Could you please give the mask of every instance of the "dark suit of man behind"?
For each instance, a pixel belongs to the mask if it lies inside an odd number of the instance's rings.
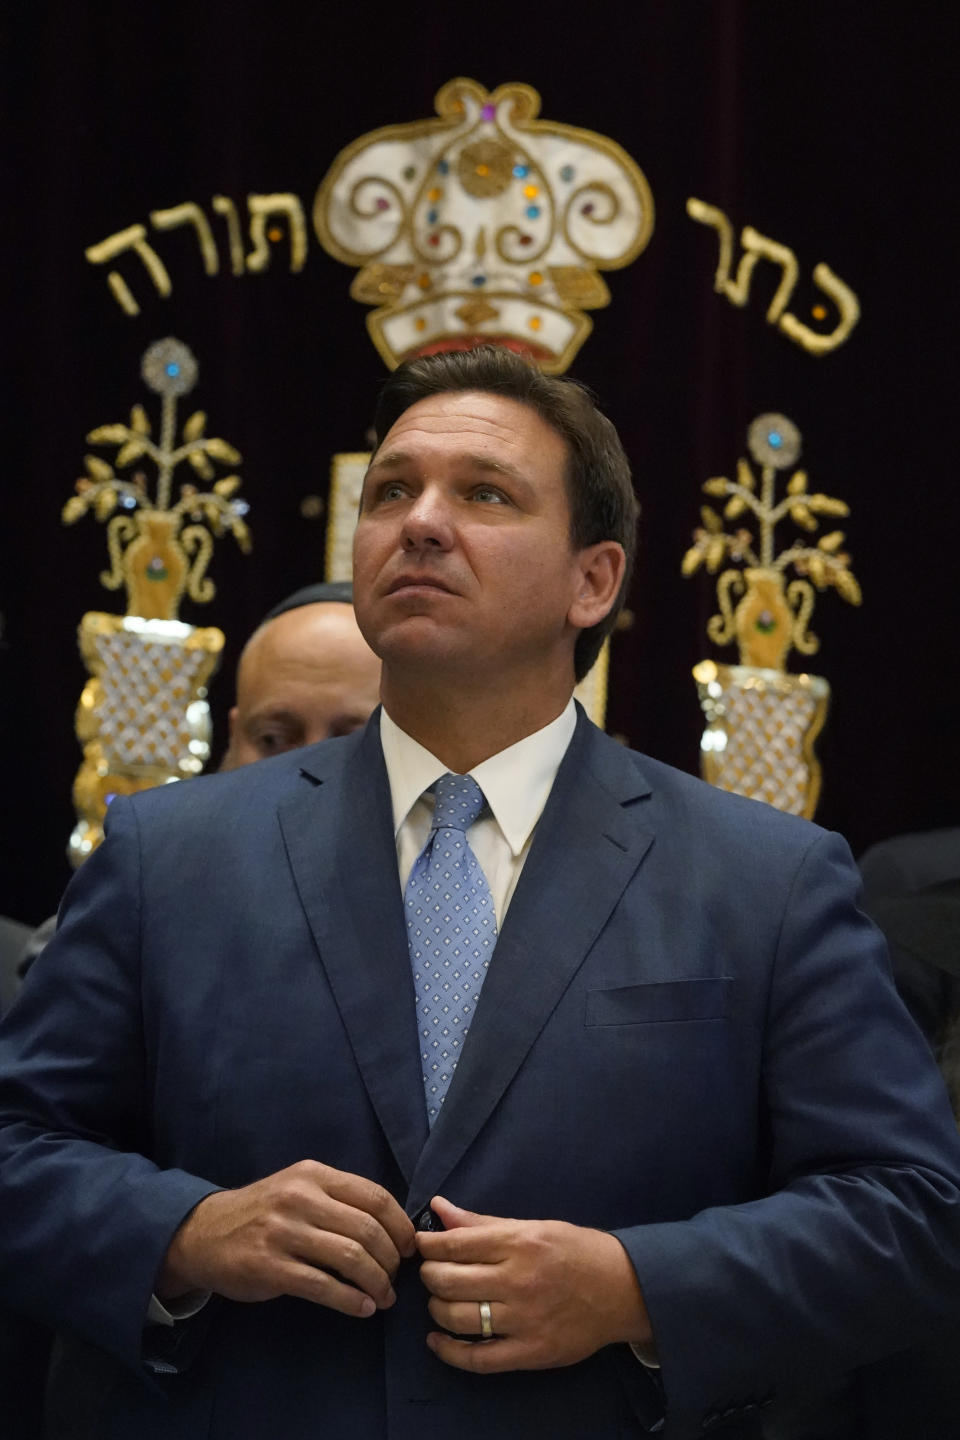
[[[581,716],[534,835],[445,1105],[428,1133],[388,781],[376,715],[364,732],[245,770],[115,803],[107,842],[76,880],[63,928],[34,972],[0,1047],[1,1287],[5,1298],[69,1332],[54,1388],[54,1434],[126,1437],[390,1436],[392,1440],[489,1440],[489,1436],[622,1437],[659,1426],[666,1394],[666,1436],[753,1432],[760,1407],[777,1392],[893,1352],[954,1311],[960,1259],[958,1142],[936,1073],[881,964],[876,933],[854,907],[855,878],[845,845],[816,828],[717,792],[608,741]],[[394,721],[458,774],[555,718],[567,703],[576,637],[611,615],[624,577],[621,542],[573,534],[568,555],[552,530],[563,488],[544,501],[542,462],[560,469],[525,402],[479,393],[478,373],[458,357],[470,382],[393,416],[367,484],[357,543],[357,615],[384,660],[384,702]],[[218,1292],[192,1319],[143,1329],[153,1290],[172,1308],[198,1289]],[[479,1345],[446,1333],[477,1335],[482,1300],[490,1300],[495,1339]],[[447,1230],[415,1236],[411,1223],[430,1203]],[[657,1379],[631,1355],[627,1340],[663,1366]]]

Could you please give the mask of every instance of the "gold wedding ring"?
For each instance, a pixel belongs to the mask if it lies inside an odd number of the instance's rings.
[[[481,1340],[487,1340],[492,1339],[494,1335],[490,1303],[486,1301],[479,1302]]]

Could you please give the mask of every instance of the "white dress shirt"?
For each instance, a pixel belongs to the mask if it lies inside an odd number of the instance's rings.
[[[468,771],[483,791],[489,809],[468,830],[468,840],[490,886],[499,930],[502,923],[530,848],[535,827],[543,811],[576,726],[576,708],[572,697],[559,718]],[[401,889],[405,889],[412,866],[429,838],[434,804],[429,788],[448,770],[446,766],[398,726],[383,709],[380,722],[381,741],[390,786]]]

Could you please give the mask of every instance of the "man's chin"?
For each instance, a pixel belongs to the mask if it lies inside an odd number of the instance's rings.
[[[425,669],[452,666],[456,668],[476,661],[476,650],[470,645],[461,629],[438,623],[433,616],[417,615],[405,617],[401,622],[386,627],[376,638],[375,650],[380,657],[384,668],[395,666],[418,673]]]

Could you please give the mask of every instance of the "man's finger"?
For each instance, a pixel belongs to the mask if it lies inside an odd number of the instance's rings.
[[[482,1264],[493,1265],[505,1260],[510,1254],[510,1231],[504,1227],[512,1222],[491,1222],[488,1227],[465,1227],[448,1231],[418,1232],[417,1240],[419,1252],[424,1262],[441,1261],[459,1265]]]
[[[456,1263],[485,1262],[494,1263],[505,1256],[511,1235],[515,1232],[519,1222],[499,1217],[479,1214],[454,1205],[438,1195],[431,1203],[431,1208],[444,1225],[445,1229],[417,1232],[416,1243],[422,1258],[431,1260],[442,1259]]]
[[[445,1330],[456,1336],[481,1337],[483,1326],[479,1302],[475,1301],[446,1302],[433,1297],[428,1303],[428,1309],[435,1322]],[[495,1336],[504,1337],[510,1334],[511,1326],[507,1307],[499,1302],[490,1302],[490,1321]]]
[[[400,1256],[411,1257],[416,1250],[414,1225],[396,1199],[385,1188],[366,1178],[332,1168],[319,1162],[302,1162],[306,1176],[315,1182],[333,1199],[368,1215],[384,1229]]]
[[[302,1222],[288,1225],[276,1232],[271,1242],[271,1248],[278,1259],[288,1259],[294,1262],[303,1262],[325,1272],[369,1295],[380,1308],[393,1304],[395,1297],[392,1286],[392,1275],[382,1267],[361,1242],[347,1235]]]
[[[458,1206],[441,1196],[435,1196],[431,1202],[431,1208],[443,1224],[445,1230],[450,1230],[467,1226],[479,1226],[488,1224],[498,1218],[476,1213]]]
[[[462,1300],[488,1300],[501,1295],[502,1283],[495,1267],[487,1264],[459,1264],[425,1260],[421,1265],[420,1274],[421,1281],[429,1292],[441,1299],[449,1301]]]
[[[509,1338],[496,1338],[488,1342],[480,1342],[458,1339],[440,1332],[431,1332],[427,1338],[427,1345],[442,1362],[458,1369],[475,1373],[494,1373],[504,1371],[550,1368],[552,1363],[546,1356],[538,1353],[529,1343]]]
[[[357,1318],[368,1318],[375,1314],[378,1307],[374,1299],[368,1294],[333,1275],[314,1266],[295,1260],[288,1260],[278,1271],[279,1293],[296,1297],[337,1311],[345,1315]]]
[[[328,1195],[318,1194],[313,1205],[304,1218],[318,1231],[330,1233],[361,1247],[391,1279],[396,1273],[401,1257],[392,1237],[376,1217]]]

